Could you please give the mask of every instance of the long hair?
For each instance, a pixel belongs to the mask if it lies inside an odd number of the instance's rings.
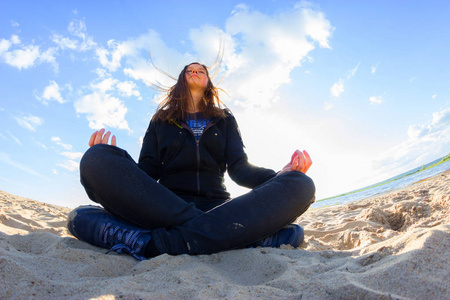
[[[202,100],[199,104],[200,106],[200,110],[205,116],[210,118],[215,117],[226,117],[225,113],[221,107],[225,105],[219,100],[219,89],[214,86],[209,75],[208,68],[204,65],[197,62],[193,62],[185,66],[179,75],[176,84],[169,89],[167,94],[163,99],[163,100],[158,107],[156,112],[152,118],[152,121],[161,121],[180,120],[186,117],[188,107],[192,98],[186,78],[186,71],[189,66],[193,64],[200,64],[206,71],[208,81]]]

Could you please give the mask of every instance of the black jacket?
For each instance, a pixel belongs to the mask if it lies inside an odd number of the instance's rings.
[[[275,171],[254,166],[249,163],[235,118],[229,111],[225,110],[226,118],[213,118],[208,124],[198,142],[187,124],[183,121],[159,122],[161,121],[151,122],[145,135],[139,159],[139,167],[150,176],[178,195],[204,197],[211,199],[226,199],[230,196],[224,185],[224,173],[228,170],[229,176],[238,184],[249,188],[253,188],[270,179],[276,175]]]

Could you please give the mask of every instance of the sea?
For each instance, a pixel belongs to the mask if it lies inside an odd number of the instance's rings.
[[[445,162],[420,172],[421,169],[439,162],[441,158],[424,166],[419,167],[379,183],[369,186],[358,191],[348,193],[344,195],[333,197],[323,200],[319,200],[312,205],[311,208],[316,208],[335,205],[340,205],[370,197],[381,195],[394,190],[404,188],[422,180],[426,179],[447,171],[450,170],[450,161]]]

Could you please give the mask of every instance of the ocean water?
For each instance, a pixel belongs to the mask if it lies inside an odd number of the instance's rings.
[[[397,176],[385,181],[395,180],[390,182],[361,191],[331,198],[321,201],[320,200],[312,205],[311,208],[317,208],[327,206],[343,204],[363,199],[369,197],[383,194],[391,191],[409,186],[417,182],[450,170],[450,161],[446,162],[426,170],[417,173],[413,173],[422,168],[420,167]],[[430,163],[427,165],[431,165],[440,160],[441,159]]]

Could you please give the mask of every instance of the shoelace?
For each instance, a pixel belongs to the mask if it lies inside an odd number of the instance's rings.
[[[273,242],[274,235],[272,235],[268,237],[263,240],[262,239],[261,246],[264,247],[272,247],[272,240]]]
[[[111,223],[106,223],[101,226],[100,231],[101,240],[105,244],[112,246],[106,253],[106,254],[112,251],[115,251],[119,254],[125,253],[129,254],[138,260],[145,260],[146,258],[137,254],[141,251],[144,243],[138,240],[142,233],[141,231],[122,228],[119,226],[113,227]]]

